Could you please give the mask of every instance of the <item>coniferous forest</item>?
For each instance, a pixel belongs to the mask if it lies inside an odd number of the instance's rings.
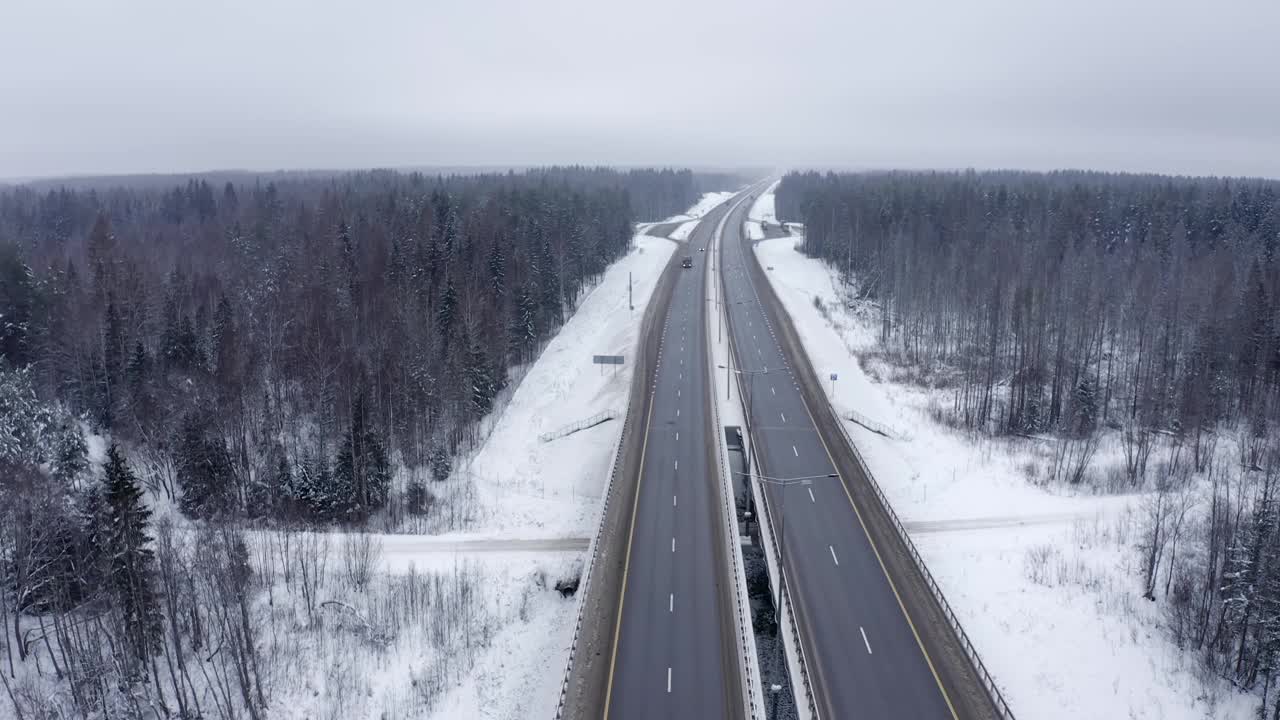
[[[389,712],[422,712],[482,648],[495,623],[470,571],[374,578],[378,546],[361,527],[374,514],[390,524],[432,512],[430,479],[443,480],[517,367],[531,362],[607,266],[630,250],[635,221],[679,213],[697,200],[701,181],[688,171],[552,168],[518,173],[439,177],[378,171],[336,176],[282,175],[215,184],[196,177],[176,186],[114,185],[0,189],[0,658],[4,706],[25,717],[261,717],[281,688],[309,681],[296,676],[297,642],[322,642],[320,657],[355,652],[322,633],[321,610],[364,652],[383,652],[400,634],[439,653],[431,677],[407,687]],[[361,669],[347,662],[325,702],[340,717]],[[328,571],[330,538],[298,527],[355,526]],[[325,581],[369,599],[361,611],[319,597]],[[235,527],[244,520],[281,529],[253,541]],[[156,503],[171,503],[193,524],[154,514]],[[272,609],[287,605],[302,609],[293,620]],[[93,451],[94,438],[109,438],[109,446]]]
[[[454,455],[507,381],[508,368],[530,361],[586,286],[628,248],[637,209],[653,219],[680,212],[698,197],[691,172],[554,168],[521,174],[436,178],[391,172],[216,187],[198,179],[168,190],[12,191],[0,195],[0,273],[4,278],[3,362],[41,398],[57,400],[68,414],[138,448],[132,461],[191,517],[253,516],[351,522],[405,499],[388,493],[391,459],[447,476]]]
[[[1280,234],[1280,182],[1068,172],[1045,174],[1009,172],[793,174],[784,177],[776,194],[779,219],[804,223],[803,253],[827,260],[844,277],[850,304],[867,310],[877,326],[879,351],[907,382],[935,388],[937,420],[989,437],[1028,438],[1051,443],[1047,481],[1064,488],[1146,493],[1135,557],[1137,593],[1160,604],[1174,642],[1231,683],[1260,692],[1265,716],[1280,717],[1273,686],[1280,667]],[[1102,479],[1092,463],[1105,439],[1119,460]]]

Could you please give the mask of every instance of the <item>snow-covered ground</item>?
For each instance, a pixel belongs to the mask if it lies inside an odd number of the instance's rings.
[[[699,220],[691,220],[683,223],[670,234],[670,239],[678,241],[686,241],[693,230],[698,225]]]
[[[1202,683],[1195,660],[1174,647],[1161,627],[1162,619],[1154,604],[1142,600],[1135,563],[1141,496],[1099,496],[1052,491],[1027,480],[1038,476],[1049,450],[1040,441],[979,438],[940,425],[930,418],[930,406],[948,399],[925,389],[880,380],[892,375],[871,356],[877,318],[843,304],[837,278],[823,262],[802,256],[795,237],[764,241],[754,246],[768,277],[791,316],[819,377],[838,376],[829,393],[838,412],[854,411],[889,428],[895,440],[845,422],[866,461],[905,524],[1011,706],[1020,718],[1127,718],[1182,720],[1249,717],[1256,701],[1212,677]],[[751,214],[772,215],[772,194],[765,194]],[[1095,463],[1115,462],[1114,448],[1104,448]]]
[[[676,245],[667,239],[639,236],[631,253],[613,264],[529,370],[501,414],[486,442],[469,458],[460,463],[448,484],[475,492],[475,517],[454,535],[511,538],[589,537],[594,531],[597,512],[630,387],[639,323],[654,286]],[[610,410],[619,417],[550,442],[541,442],[538,437]],[[593,355],[622,355],[625,362],[620,366],[593,365]],[[629,278],[634,309],[629,306],[628,287]]]
[[[683,222],[700,218],[718,205],[732,197],[735,193],[730,191],[704,193],[696,204],[684,213],[672,216],[662,221],[663,223],[678,222]]]
[[[630,254],[613,264],[532,366],[499,415],[488,438],[471,457],[460,464],[448,484],[474,494],[475,511],[462,530],[431,536],[388,536],[383,539],[386,566],[401,573],[410,567],[440,570],[464,560],[481,568],[499,608],[514,596],[525,610],[494,614],[508,621],[498,628],[491,643],[476,657],[474,669],[457,683],[428,717],[444,719],[548,717],[552,714],[571,639],[575,600],[561,598],[547,585],[528,593],[532,578],[560,575],[566,564],[578,564],[598,522],[598,514],[629,391],[640,321],[655,285],[676,246],[673,241],[639,235]],[[616,412],[617,418],[545,443],[539,437],[604,412]],[[592,364],[592,355],[623,355],[625,364],[616,368]],[[705,213],[706,197],[689,215]],[[629,280],[634,310],[627,298]]]
[[[777,220],[775,210],[775,198],[774,193],[780,181],[781,180],[772,183],[767,190],[758,197],[749,211],[748,216],[751,221],[777,224]]]

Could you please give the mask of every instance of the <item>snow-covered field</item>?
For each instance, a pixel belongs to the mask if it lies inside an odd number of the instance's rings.
[[[927,390],[880,380],[891,375],[873,359],[865,363],[876,377],[865,372],[858,359],[874,350],[876,319],[844,305],[836,277],[822,262],[802,256],[795,237],[763,241],[754,247],[766,273],[792,318],[819,377],[837,376],[831,401],[839,412],[853,411],[888,428],[894,440],[847,421],[846,426],[919,548],[1018,717],[1047,718],[1132,718],[1174,720],[1250,717],[1255,701],[1212,676],[1202,683],[1195,659],[1180,652],[1167,638],[1157,606],[1142,599],[1136,568],[1140,496],[1073,495],[1030,482],[1045,464],[1048,448],[1036,440],[1010,441],[975,437],[940,425],[930,418],[930,406],[948,399]],[[751,215],[772,213],[772,194],[763,195]],[[1116,450],[1105,446],[1094,463],[1116,462]]]

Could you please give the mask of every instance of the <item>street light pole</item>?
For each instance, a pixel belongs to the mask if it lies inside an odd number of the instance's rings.
[[[785,490],[788,486],[800,483],[808,483],[816,479],[839,478],[837,473],[828,473],[823,475],[802,476],[790,478],[778,478],[761,475],[754,476],[760,481],[767,484],[779,487],[778,536],[776,540],[779,558],[778,563],[778,598],[775,604],[775,614],[779,616],[785,589],[786,578],[785,565]],[[750,473],[735,471],[735,473],[747,476],[748,484],[750,481]]]

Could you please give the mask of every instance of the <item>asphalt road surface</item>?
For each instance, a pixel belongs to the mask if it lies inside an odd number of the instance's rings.
[[[809,407],[762,303],[765,293],[755,285],[765,280],[750,273],[745,254],[751,250],[739,231],[750,202],[735,210],[725,228],[721,256],[725,300],[729,309],[729,326],[741,371],[739,387],[746,393],[759,475],[779,479],[819,476],[809,481],[763,485],[784,555],[784,582],[790,593],[819,715],[823,718],[919,719],[969,717],[962,702],[953,702],[920,636],[922,632],[939,632],[933,627],[918,628],[896,588],[863,521],[869,511],[856,505],[842,478],[827,476],[850,471],[837,465],[818,430],[814,415],[828,412],[825,407]]]
[[[641,718],[738,718],[743,714],[732,602],[733,580],[723,548],[723,526],[717,508],[719,489],[709,406],[710,379],[707,367],[705,305],[707,246],[728,206],[723,204],[705,216],[687,241],[676,249],[676,258],[692,257],[692,268],[672,267],[677,274],[664,327],[649,413],[643,427],[644,439],[622,584],[622,592],[607,680],[604,716],[618,720]]]

